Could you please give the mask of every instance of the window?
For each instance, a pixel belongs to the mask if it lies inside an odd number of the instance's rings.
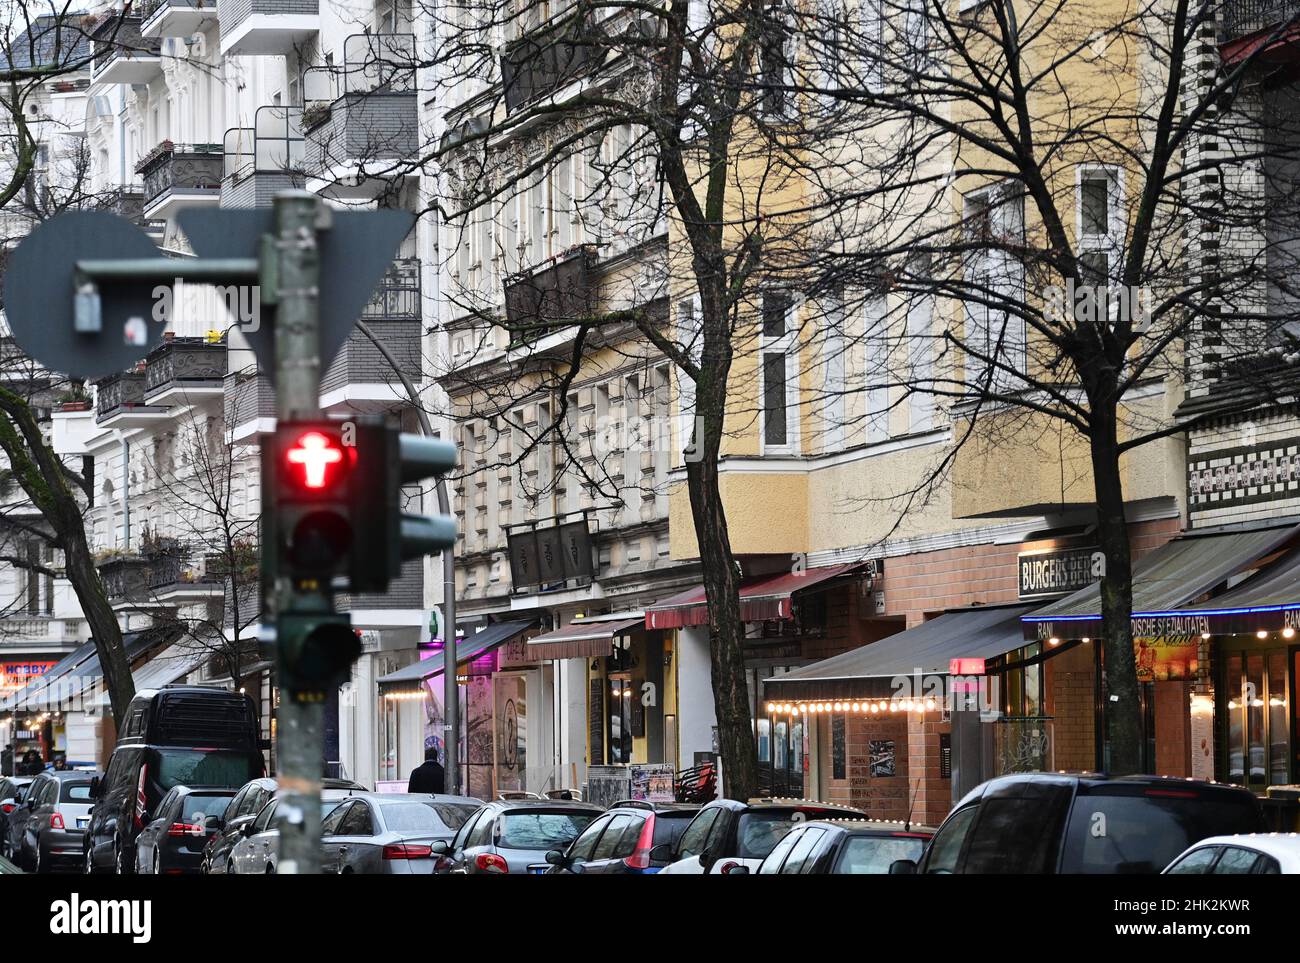
[[[493,838],[493,831],[496,820],[492,814],[484,813],[473,826],[469,833],[465,844],[466,848],[471,848],[489,845]]]
[[[887,440],[889,436],[889,409],[888,388],[891,378],[889,363],[890,345],[888,327],[888,311],[885,296],[881,293],[868,292],[864,298],[863,311],[863,348],[864,352],[863,377],[866,389],[865,393],[866,409],[865,441],[869,444]]]
[[[347,806],[340,806],[326,816],[321,825],[321,833],[323,837],[339,835],[339,828],[343,818],[348,810]]]
[[[373,835],[373,821],[369,807],[363,802],[355,802],[347,811],[340,824],[337,834],[343,836],[363,837]]]
[[[263,832],[267,830],[273,818],[277,803],[277,800],[272,800],[263,809],[259,814],[254,822],[251,835]]]
[[[1261,854],[1255,851],[1240,847],[1229,846],[1224,848],[1222,854],[1212,870],[1212,875],[1242,875],[1252,873]]]
[[[783,837],[764,860],[758,870],[759,874],[767,875],[778,874],[781,870],[783,862],[802,834],[801,830],[793,830]]]
[[[962,847],[978,808],[975,804],[958,812],[949,818],[932,841],[926,857],[924,871],[928,874],[950,874],[955,871]]]
[[[676,855],[679,860],[699,855],[704,850],[709,833],[721,813],[721,809],[716,807],[702,810],[692,821],[681,837]]]
[[[1035,798],[987,798],[979,805],[979,819],[970,835],[964,871],[975,873],[1004,873],[1037,874],[1048,873],[1055,869],[1066,798],[1051,799]]]
[[[570,860],[574,862],[585,862],[593,858],[593,852],[605,829],[613,817],[602,817],[590,825],[574,842],[568,853]]]
[[[793,369],[792,343],[794,338],[792,313],[794,308],[790,295],[784,292],[766,292],[762,299],[761,376],[761,413],[762,449],[765,454],[792,453],[797,447],[797,373]]]
[[[888,874],[891,866],[897,860],[919,861],[925,847],[925,840],[918,837],[888,837],[852,836],[845,841],[833,871],[836,874],[852,875],[869,874]]]
[[[702,357],[703,341],[700,300],[696,297],[681,301],[678,305],[677,318],[677,340],[680,347],[697,365]],[[685,453],[691,451],[695,443],[694,434],[696,424],[695,413],[695,381],[674,365],[673,371],[677,380],[678,416],[678,450]]]
[[[934,402],[933,390],[934,386],[933,362],[935,353],[932,326],[932,300],[929,296],[913,294],[908,305],[906,320],[908,348],[908,376],[911,380],[912,389],[908,397],[909,433],[927,432],[933,428]]]
[[[562,849],[575,839],[592,821],[592,814],[523,812],[506,814],[502,821],[502,830],[497,842],[498,848],[538,850]]]
[[[863,64],[862,75],[871,90],[881,90],[884,81],[885,41],[884,34],[886,17],[883,7],[885,0],[860,0],[861,20],[860,35],[856,43],[863,52],[865,63]]]
[[[1168,869],[1166,874],[1175,875],[1198,875],[1206,873],[1217,857],[1219,852],[1219,847],[1213,846],[1207,846],[1193,850]]]
[[[1288,696],[1287,650],[1231,652],[1224,661],[1224,675],[1222,690],[1227,701],[1222,715],[1224,720],[1227,781],[1257,789],[1290,782],[1288,771],[1291,752],[1291,734],[1287,716]]]
[[[823,402],[820,406],[823,413],[822,449],[825,453],[837,451],[844,448],[846,395],[846,354],[849,342],[845,328],[847,321],[843,291],[835,291],[827,298],[824,310],[824,330],[822,338],[823,366]]]
[[[631,854],[630,848],[626,854],[622,853],[623,846],[623,840],[629,828],[640,822],[636,817],[629,815],[618,815],[613,818],[607,826],[594,850],[591,859],[595,861],[622,857]]]
[[[1076,235],[1080,273],[1077,284],[1085,287],[1084,295],[1093,318],[1114,321],[1118,318],[1119,301],[1109,296],[1106,289],[1117,281],[1122,258],[1123,228],[1120,206],[1121,181],[1119,171],[1114,168],[1090,165],[1079,167],[1077,178]]]
[[[759,72],[760,104],[762,112],[770,117],[777,118],[784,116],[787,110],[789,97],[787,89],[791,82],[790,72],[792,39],[783,4],[778,0],[769,5],[764,12],[764,21],[761,27],[759,58]]]
[[[1024,370],[1025,362],[1025,321],[1010,308],[1023,302],[1024,280],[1023,264],[1014,253],[1006,248],[1023,244],[1023,199],[1018,189],[1011,185],[1002,185],[970,194],[965,199],[965,234],[976,247],[968,254],[966,273],[969,295],[967,299],[964,336],[967,391],[1006,390],[1021,383],[1012,373]]]
[[[815,828],[809,828],[803,832],[784,862],[780,871],[782,875],[798,874],[809,868],[815,860],[814,852],[826,831]]]

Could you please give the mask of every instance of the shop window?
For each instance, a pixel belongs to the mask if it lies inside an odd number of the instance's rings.
[[[1225,737],[1225,753],[1224,774],[1227,781],[1254,788],[1290,783],[1291,742],[1288,687],[1288,660],[1286,650],[1276,649],[1265,651],[1241,651],[1229,654],[1223,663],[1221,729]]]
[[[632,762],[633,736],[633,713],[632,709],[633,695],[632,681],[629,675],[622,674],[608,678],[608,697],[606,701],[608,713],[608,754],[607,763],[612,764],[626,764]]]

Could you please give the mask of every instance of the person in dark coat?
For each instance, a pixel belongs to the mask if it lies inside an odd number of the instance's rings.
[[[424,763],[413,770],[409,779],[408,792],[413,793],[429,793],[440,794],[444,792],[445,781],[444,770],[437,760],[437,749],[429,746],[426,750]]]

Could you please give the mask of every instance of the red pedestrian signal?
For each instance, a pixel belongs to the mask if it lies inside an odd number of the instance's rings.
[[[323,490],[335,484],[346,470],[346,456],[340,445],[333,439],[318,431],[307,431],[298,437],[295,442],[285,453],[289,477],[306,489]]]

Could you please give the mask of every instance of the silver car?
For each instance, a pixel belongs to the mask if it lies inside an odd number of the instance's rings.
[[[278,860],[278,829],[274,824],[274,817],[280,798],[271,799],[258,814],[256,819],[245,825],[243,837],[233,848],[227,860],[225,870],[226,874],[275,874]],[[355,793],[348,790],[322,790],[322,820],[326,819],[333,810]]]
[[[100,774],[86,771],[65,770],[45,772],[36,777],[29,788],[25,802],[28,812],[19,846],[18,854],[22,863],[39,874],[60,866],[64,868],[81,864],[85,830],[93,803],[90,784]]]
[[[361,794],[342,804],[327,817],[322,825],[321,869],[323,873],[352,874],[432,874],[436,858],[431,848],[434,843],[449,841],[480,807],[480,801],[470,797],[436,794]]]
[[[545,858],[548,851],[566,848],[603,809],[581,802],[541,800],[497,800],[486,804],[461,828],[450,842],[432,844],[433,853],[440,857],[435,872],[454,874],[542,874],[550,868]]]

